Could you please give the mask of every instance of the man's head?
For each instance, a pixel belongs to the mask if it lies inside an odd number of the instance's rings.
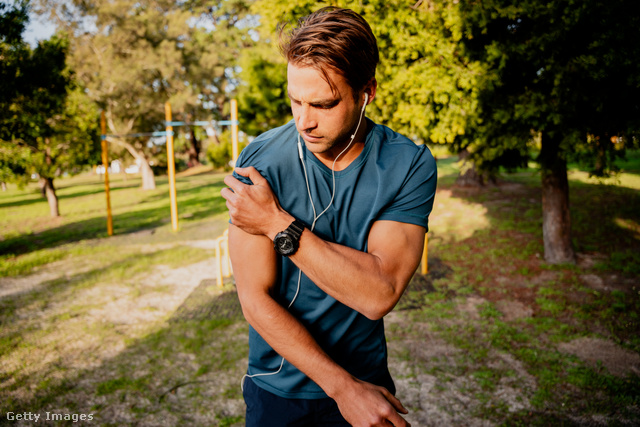
[[[379,58],[377,43],[369,25],[360,15],[350,10],[331,7],[325,7],[299,20],[297,26],[285,34],[285,27],[281,28],[281,50],[289,64],[299,67],[311,67],[321,72],[326,82],[335,90],[335,86],[329,77],[327,69],[331,70],[345,78],[355,97],[368,85],[375,82],[375,73]]]

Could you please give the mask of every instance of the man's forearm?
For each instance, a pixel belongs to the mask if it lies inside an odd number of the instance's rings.
[[[279,354],[314,381],[331,397],[337,393],[337,389],[346,382],[353,379],[350,374],[337,364],[326,354],[304,326],[288,311],[268,295],[241,295],[240,297],[245,318],[264,340]]]
[[[390,425],[408,425],[397,412],[407,413],[401,402],[384,388],[356,379],[331,359],[322,349],[302,324],[283,307],[269,296],[255,294],[250,296],[245,295],[240,298],[245,316],[249,322],[269,345],[288,361],[314,381],[327,395],[335,400],[342,415],[351,425]]]

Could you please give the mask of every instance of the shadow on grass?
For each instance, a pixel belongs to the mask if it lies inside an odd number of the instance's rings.
[[[609,268],[627,274],[640,274],[640,192],[629,188],[611,185],[589,184],[576,181],[570,181],[570,211],[574,249],[579,253],[595,253],[610,257]],[[523,179],[507,177],[498,186],[478,189],[458,187],[454,185],[449,187],[455,197],[481,204],[486,208],[491,230],[510,231],[527,234],[528,238],[538,242],[537,252],[542,252],[542,209],[540,183],[530,177]]]
[[[89,196],[105,192],[103,181],[98,183],[80,183],[57,188],[56,192],[59,201],[67,199],[73,199],[77,197]],[[47,199],[42,196],[36,196],[31,198],[24,198],[11,202],[0,203],[0,208],[17,207],[31,205],[37,203],[47,203]],[[119,190],[134,188],[140,186],[140,183],[132,182],[127,184],[121,183],[110,186],[110,192],[116,192]],[[74,192],[67,192],[67,190],[74,187],[96,187],[87,190]]]
[[[428,261],[428,272],[425,276],[419,272],[415,273],[398,303],[395,310],[407,310],[420,309],[424,307],[425,295],[438,291],[434,285],[434,281],[448,277],[452,272],[451,267],[447,265],[440,259],[436,257],[431,257]]]
[[[68,412],[92,414],[94,424],[111,426],[124,425],[210,425],[241,426],[244,420],[244,407],[240,387],[240,380],[246,368],[248,326],[244,320],[236,292],[230,280],[222,292],[216,285],[215,279],[204,279],[191,293],[159,330],[130,342],[125,349],[112,358],[103,359],[100,365],[92,369],[59,371],[63,376],[46,381],[46,386],[33,388],[21,398],[0,402],[3,411],[44,413],[48,410],[52,413]],[[59,425],[45,422],[45,425]]]
[[[0,254],[12,254],[16,256],[40,249],[51,248],[68,243],[76,242],[87,239],[106,237],[106,217],[96,217],[63,225],[36,233],[9,238],[0,242]],[[157,227],[170,222],[170,212],[168,200],[166,206],[144,209],[113,215],[114,234],[119,235]],[[219,195],[219,191],[211,191],[217,196],[208,198],[189,197],[200,192],[200,187],[181,189],[179,203],[179,211],[181,215],[187,215],[193,219],[207,218],[226,211],[225,200]],[[161,197],[167,199],[166,195]]]

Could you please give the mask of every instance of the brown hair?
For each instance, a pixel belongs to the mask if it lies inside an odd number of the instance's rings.
[[[358,14],[352,10],[333,7],[325,7],[300,19],[296,27],[285,33],[286,25],[280,25],[280,46],[282,53],[289,63],[296,65],[310,66],[320,71],[334,92],[336,85],[329,79],[326,69],[330,68],[344,77],[351,88],[355,97],[359,91],[375,77],[375,72],[379,59],[378,49],[376,39],[368,23]]]

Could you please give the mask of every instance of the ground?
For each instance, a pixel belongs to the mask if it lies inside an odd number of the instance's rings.
[[[126,393],[115,399],[109,394],[115,390],[135,390],[129,383],[148,374],[146,365],[157,356],[146,353],[147,346],[139,344],[131,346],[131,342],[177,324],[210,319],[226,319],[230,322],[224,329],[225,339],[238,343],[241,352],[246,350],[247,330],[232,283],[228,280],[223,289],[215,285],[215,261],[210,258],[187,266],[175,267],[160,264],[151,274],[143,273],[138,281],[146,291],[133,293],[126,283],[105,283],[76,294],[77,301],[91,302],[92,308],[74,317],[61,321],[66,304],[51,304],[38,311],[26,306],[18,317],[27,324],[57,322],[57,330],[42,338],[55,343],[54,347],[29,348],[18,358],[26,367],[20,374],[44,378],[52,371],[67,377],[62,395],[49,397],[44,407],[30,409],[44,413],[95,413],[95,421],[112,425],[211,425],[241,425],[244,406],[240,394],[240,378],[246,367],[246,354],[234,361],[228,372],[215,371],[190,379],[203,365],[192,352],[168,352],[165,369],[153,382],[145,380],[143,389]],[[529,399],[537,387],[536,378],[528,373],[523,363],[506,352],[491,350],[485,360],[491,368],[511,373],[488,388],[483,399],[477,399],[478,383],[470,362],[461,355],[464,350],[443,339],[430,323],[412,317],[422,296],[434,291],[433,283],[449,274],[446,266],[434,257],[427,276],[416,274],[397,310],[387,316],[386,321],[389,336],[390,368],[397,384],[398,395],[410,412],[406,419],[416,426],[439,426],[446,425],[489,426],[497,423],[482,416],[482,405],[503,405],[508,413],[520,413],[534,410]],[[601,364],[614,375],[640,374],[640,356],[608,340],[599,338],[579,338],[556,346],[559,352],[575,356],[594,367]],[[59,279],[67,280],[87,270],[88,266],[72,265],[61,260],[25,277],[0,279],[0,297],[5,298],[35,291]],[[476,294],[455,300],[455,315],[440,321],[455,323],[460,319],[480,319],[479,311],[488,301]],[[516,300],[505,298],[495,302],[507,322],[533,316],[531,308]],[[117,332],[102,339],[88,340],[86,330],[97,324],[109,324]],[[34,389],[26,384],[9,393],[17,401],[28,401]],[[604,279],[593,274],[581,276],[586,285],[602,289]],[[174,243],[206,248],[214,248],[213,239]],[[532,277],[531,281],[549,281],[555,273],[544,270],[540,277]],[[598,420],[575,417],[575,423],[599,425]],[[144,244],[139,250],[147,252],[168,248],[154,248]],[[6,390],[13,379],[4,377],[2,387]],[[3,372],[11,371],[14,367],[3,365]],[[31,425],[29,421],[14,425]]]

